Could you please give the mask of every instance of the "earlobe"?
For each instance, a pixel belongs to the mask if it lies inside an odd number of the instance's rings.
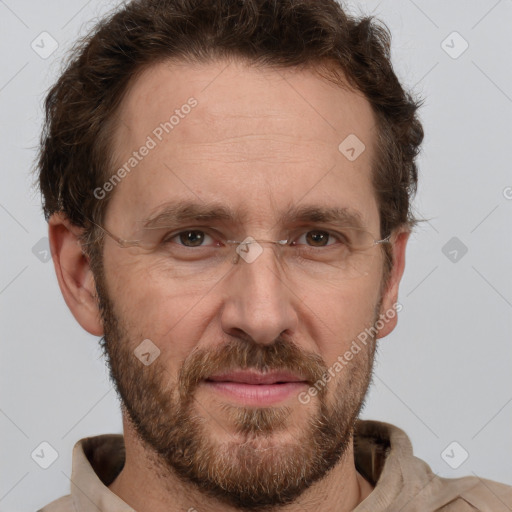
[[[65,301],[74,317],[85,330],[94,335],[103,336],[103,329],[99,310],[94,277],[90,267],[88,258],[83,252],[78,238],[83,229],[73,225],[63,213],[54,213],[49,220],[49,234],[50,248],[59,285]]]
[[[393,331],[397,323],[397,315],[398,311],[396,306],[398,302],[399,285],[405,268],[405,257],[407,244],[410,234],[410,230],[406,229],[398,232],[392,236],[393,266],[391,270],[387,285],[383,292],[380,314],[384,324],[383,328],[379,330],[377,338],[383,338]]]

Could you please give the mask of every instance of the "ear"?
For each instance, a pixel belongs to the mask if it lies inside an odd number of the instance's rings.
[[[72,224],[63,213],[54,213],[49,220],[49,240],[52,257],[58,281],[64,300],[75,318],[84,329],[93,335],[102,336],[103,330],[97,297],[94,277],[90,267],[88,257],[83,253],[79,238],[83,229]]]
[[[405,267],[405,259],[406,247],[410,234],[410,229],[404,229],[393,234],[391,238],[393,259],[393,265],[385,288],[383,292],[380,314],[383,321],[384,325],[379,331],[377,338],[383,338],[393,331],[397,323],[397,312],[401,309],[397,307],[399,286]]]

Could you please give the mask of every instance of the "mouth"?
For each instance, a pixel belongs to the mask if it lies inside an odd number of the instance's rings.
[[[202,382],[210,391],[222,395],[223,397],[245,405],[269,405],[283,401],[297,395],[304,387],[308,385],[308,381],[303,377],[294,373],[285,371],[272,371],[263,373],[245,370],[240,370],[211,376]]]

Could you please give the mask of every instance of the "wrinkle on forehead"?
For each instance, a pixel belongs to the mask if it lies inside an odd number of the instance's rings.
[[[177,145],[173,153],[176,159],[189,162],[214,161],[221,163],[256,163],[260,162],[274,164],[279,163],[319,165],[313,155],[323,152],[328,155],[333,148],[326,142],[315,143],[317,142],[309,140],[298,141],[295,137],[284,134],[275,133],[251,133],[232,136],[219,137],[207,142],[189,142],[185,141]]]

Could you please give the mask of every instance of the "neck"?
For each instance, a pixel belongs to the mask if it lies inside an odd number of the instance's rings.
[[[235,512],[239,510],[203,494],[194,484],[184,482],[172,473],[162,470],[153,453],[149,453],[138,437],[129,423],[123,418],[126,459],[123,470],[108,488],[137,512],[176,512],[180,511],[223,512]],[[301,512],[320,509],[324,512],[350,512],[369,495],[374,487],[356,471],[354,460],[353,443],[351,438],[349,446],[339,463],[322,479],[311,486],[294,502],[279,508],[279,512]]]

